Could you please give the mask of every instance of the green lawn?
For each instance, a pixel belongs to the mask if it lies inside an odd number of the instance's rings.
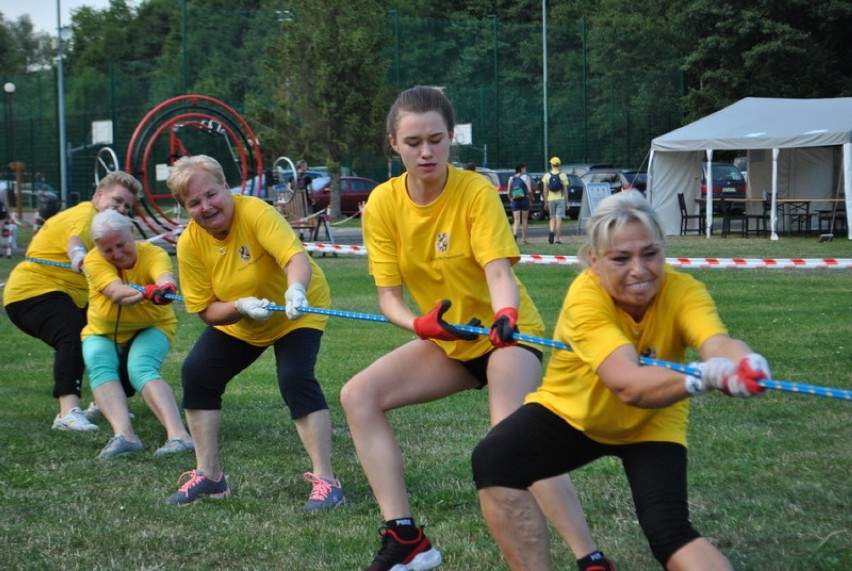
[[[0,320],[3,366],[0,404],[0,569],[218,569],[353,570],[367,565],[377,547],[381,517],[354,453],[337,395],[348,378],[373,360],[411,337],[388,324],[331,318],[317,368],[330,402],[334,431],[334,465],[350,499],[346,507],[318,515],[301,511],[310,488],[300,478],[309,465],[279,395],[270,352],[233,381],[226,394],[220,450],[234,494],[228,499],[178,509],[164,504],[181,472],[195,467],[192,456],[153,458],[153,452],[163,439],[163,430],[138,397],[130,401],[136,428],[147,448],[144,454],[103,462],[95,458],[110,434],[105,421],[99,434],[60,433],[49,429],[57,408],[51,396],[52,355],[48,347],[16,330],[4,315]],[[690,493],[694,524],[728,555],[737,570],[852,570],[852,402],[774,392],[746,401],[713,394],[693,400],[690,436]],[[852,389],[852,273],[847,270],[690,270],[708,285],[730,330],[768,358],[776,379]],[[445,557],[444,570],[487,571],[506,568],[481,519],[469,467],[469,452],[488,429],[485,392],[472,391],[437,402],[396,411],[391,416],[403,448],[414,513]],[[637,523],[625,479],[618,462],[605,460],[576,472],[573,476],[598,545],[625,571],[657,570]],[[820,245],[815,238],[761,239],[670,238],[668,257],[852,257],[852,243],[842,239]],[[363,256],[317,257],[331,283],[334,309],[378,313],[374,289]],[[565,290],[579,269],[569,266],[518,265],[517,272],[533,295],[551,333]],[[178,308],[180,323],[176,344],[163,370],[180,395],[179,366],[201,329],[200,320]],[[525,246],[525,253],[576,254],[577,238],[571,237],[561,247],[541,243]],[[572,558],[562,543],[554,541],[555,569],[574,569]],[[16,260],[0,260],[0,281],[4,281]]]

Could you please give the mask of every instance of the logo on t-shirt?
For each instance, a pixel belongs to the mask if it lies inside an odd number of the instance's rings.
[[[448,251],[449,245],[449,232],[441,232],[436,237],[436,251],[439,253],[444,253]]]
[[[651,347],[644,349],[641,353],[641,357],[646,358],[652,359],[656,359],[657,353],[657,352],[656,348],[649,348]]]
[[[244,245],[239,248],[239,254],[240,258],[243,262],[247,262],[249,261],[251,256],[250,251],[247,245]]]

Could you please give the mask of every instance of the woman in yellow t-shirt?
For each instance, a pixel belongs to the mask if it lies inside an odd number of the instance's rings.
[[[520,406],[525,395],[540,383],[542,353],[532,346],[514,343],[515,331],[538,336],[544,332],[543,321],[529,295],[512,270],[520,255],[496,189],[480,174],[455,168],[447,163],[455,125],[453,107],[441,91],[431,87],[414,87],[401,93],[388,113],[387,130],[390,146],[400,155],[407,172],[375,188],[364,211],[363,227],[370,269],[377,287],[379,307],[390,322],[420,337],[392,351],[352,378],[342,389],[341,398],[357,453],[385,520],[381,547],[368,570],[383,571],[393,568],[431,569],[441,564],[442,558],[413,519],[403,474],[401,451],[386,416],[388,411],[408,405],[433,401],[464,390],[488,387],[491,422],[496,423]],[[605,561],[592,542],[576,494],[567,476],[536,484],[536,492],[547,512],[565,523],[566,537],[580,561]],[[488,338],[465,333],[451,325],[490,318],[491,330]],[[409,307],[404,298],[403,283],[420,311],[420,317]]]
[[[177,290],[172,265],[167,252],[158,246],[145,242],[135,243],[132,220],[108,209],[93,218],[90,234],[96,247],[88,253],[84,262],[89,286],[88,322],[81,333],[84,359],[96,404],[113,429],[114,434],[98,457],[104,459],[141,451],[144,447],[133,430],[127,405],[127,397],[138,391],[148,406],[167,431],[167,442],[155,451],[156,456],[193,450],[191,438],[183,424],[172,389],[159,372],[173,342],[177,321],[168,294],[175,294]],[[143,293],[127,284],[145,285]]]
[[[91,200],[80,203],[49,218],[34,236],[26,251],[26,257],[56,263],[60,266],[23,260],[12,270],[3,292],[3,303],[11,321],[22,331],[41,340],[54,349],[54,383],[53,396],[58,399],[60,410],[52,425],[53,429],[69,431],[94,431],[99,428],[90,422],[80,408],[82,379],[85,367],[81,347],[80,333],[86,322],[86,307],[88,300],[88,288],[86,278],[82,273],[83,261],[92,244],[89,234],[92,218],[97,212],[112,209],[126,215],[142,191],[142,185],[132,176],[117,170],[101,179]],[[73,272],[64,266],[70,262]]]
[[[527,397],[524,406],[497,426],[475,447],[472,462],[482,510],[493,536],[513,569],[550,569],[549,555],[537,539],[548,530],[527,489],[538,481],[571,471],[604,456],[618,456],[624,465],[640,523],[655,557],[666,569],[732,569],[726,558],[691,526],[687,502],[686,441],[688,398],[717,388],[732,396],[748,397],[764,390],[754,381],[770,376],[765,358],[753,352],[746,343],[729,336],[705,287],[691,276],[676,272],[664,264],[664,231],[655,212],[639,191],[626,191],[602,200],[589,220],[587,241],[579,253],[588,266],[569,287],[556,328],[556,339],[568,343],[574,350],[554,352],[541,387]],[[639,356],[681,362],[688,347],[696,348],[704,362],[694,365],[703,371],[700,379],[661,367],[640,365]]]
[[[185,474],[189,478],[167,501],[174,505],[186,505],[203,498],[223,498],[230,493],[218,455],[218,433],[222,416],[222,399],[227,383],[257,359],[270,345],[274,348],[279,388],[314,469],[302,475],[313,487],[304,509],[311,511],[336,507],[344,502],[343,488],[334,475],[331,463],[331,423],[327,402],[315,375],[315,364],[328,316],[300,313],[298,307],[330,307],[330,292],[322,270],[307,254],[292,228],[276,210],[259,198],[230,194],[221,165],[208,155],[181,158],[172,167],[166,184],[192,219],[178,240],[177,253],[181,287],[187,312],[197,313],[207,325],[182,365],[183,404],[196,451],[197,468]],[[286,313],[266,309],[271,304],[286,305]]]

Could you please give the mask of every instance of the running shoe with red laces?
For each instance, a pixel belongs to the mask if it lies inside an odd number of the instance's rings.
[[[313,511],[334,508],[344,504],[345,499],[341,483],[337,480],[333,480],[322,477],[310,472],[305,472],[302,477],[307,481],[312,484],[312,489],[309,498],[304,507],[309,511]]]
[[[442,564],[442,557],[439,551],[433,548],[430,542],[423,532],[422,528],[418,528],[418,535],[415,539],[408,541],[403,541],[391,529],[383,528],[379,532],[382,538],[382,544],[373,562],[362,571],[427,571],[435,568]]]
[[[179,485],[184,478],[188,478],[181,486],[178,491],[167,498],[167,503],[179,506],[186,506],[206,497],[212,499],[222,499],[231,494],[223,473],[218,480],[213,480],[209,478],[202,473],[195,470],[191,470],[182,474],[178,480]]]
[[[601,551],[597,551],[578,561],[578,569],[581,571],[617,571],[616,567]]]

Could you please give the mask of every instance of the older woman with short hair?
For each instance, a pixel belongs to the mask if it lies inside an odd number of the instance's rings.
[[[83,354],[96,404],[113,429],[114,435],[98,456],[103,460],[143,450],[143,445],[133,430],[127,404],[127,397],[138,391],[149,408],[166,429],[167,437],[165,444],[156,450],[155,455],[193,451],[192,439],[183,424],[172,389],[162,377],[160,369],[170,349],[176,331],[177,319],[170,304],[177,289],[171,261],[167,252],[156,245],[135,241],[132,220],[111,210],[97,214],[93,219],[90,234],[96,247],[87,254],[85,264],[89,287],[88,322],[82,332]],[[128,284],[144,287],[142,292]]]
[[[222,397],[229,382],[261,356],[268,346],[274,348],[279,389],[313,467],[302,476],[312,487],[305,509],[312,511],[337,507],[344,502],[343,488],[333,473],[331,461],[331,422],[327,402],[314,373],[327,316],[300,313],[301,306],[330,307],[330,290],[321,269],[306,252],[289,224],[274,208],[258,198],[230,194],[221,165],[210,156],[198,155],[177,160],[166,182],[174,196],[192,217],[177,245],[181,287],[187,312],[197,313],[206,325],[182,366],[183,404],[196,448],[197,468],[185,473],[186,481],[167,501],[174,505],[184,506],[203,498],[224,499],[230,492],[219,457],[218,434],[222,419]],[[274,312],[267,308],[272,304],[286,305],[286,312]]]

